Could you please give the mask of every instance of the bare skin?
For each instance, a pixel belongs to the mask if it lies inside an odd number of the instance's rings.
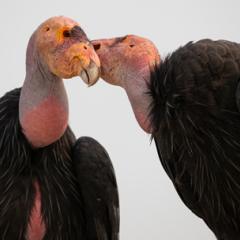
[[[151,103],[151,97],[147,94],[148,90],[148,83],[150,79],[150,71],[155,65],[160,63],[160,57],[157,49],[151,41],[134,35],[126,35],[128,36],[117,38],[91,41],[101,61],[101,77],[107,82],[114,85],[120,86],[125,89],[137,120],[141,128],[147,133],[151,133],[151,125],[148,117],[149,113],[149,106]]]
[[[77,22],[65,17],[54,17],[41,24],[33,34],[28,45],[26,60],[26,77],[22,89],[19,104],[19,118],[23,133],[33,148],[39,148],[50,145],[59,139],[64,133],[68,124],[68,101],[62,78],[68,79],[78,75],[89,85],[96,83],[100,73],[100,64],[99,59],[89,41]],[[42,240],[45,234],[45,225],[42,220],[41,205],[41,194],[38,182],[34,182],[36,192],[33,207],[29,218],[29,222],[26,234],[26,239],[33,240]]]
[[[94,50],[87,37],[76,22],[66,17],[54,17],[43,23],[33,34],[28,44],[26,66],[26,76],[22,90],[19,104],[20,122],[24,133],[28,140],[35,148],[47,146],[60,138],[65,131],[68,121],[68,103],[66,94],[62,79],[71,78],[75,76],[81,76],[84,81],[89,85],[93,85],[97,80],[99,76],[99,70],[100,64],[99,59]]]

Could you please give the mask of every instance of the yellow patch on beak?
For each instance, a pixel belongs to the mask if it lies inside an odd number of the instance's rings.
[[[63,42],[65,37],[64,38],[64,33],[65,31],[69,31],[72,30],[68,27],[63,27],[59,29],[56,33],[56,38],[58,43],[62,43]]]

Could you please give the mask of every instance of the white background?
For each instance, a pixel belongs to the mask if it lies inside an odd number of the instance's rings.
[[[100,0],[96,1],[48,0],[28,1],[24,0],[14,1],[10,0],[6,1],[1,0],[0,7],[0,95],[13,88],[21,86],[25,75],[25,52],[28,40],[31,34],[41,22],[52,16],[59,15],[66,15],[78,21],[91,39],[124,35],[130,33],[150,38],[157,46],[162,56],[190,40],[197,40],[203,38],[226,39],[240,42],[240,0],[204,0],[198,1],[190,0],[180,1],[134,0],[108,1]],[[95,138],[103,144],[111,156],[115,168],[119,186],[121,210],[121,240],[128,240],[211,240],[216,239],[201,220],[194,216],[181,202],[160,164],[154,144],[150,145],[149,137],[139,127],[136,122],[125,93],[122,89],[108,85],[101,80],[93,88],[87,88],[80,79],[65,81],[69,96],[70,106],[70,123],[77,136],[89,135]]]

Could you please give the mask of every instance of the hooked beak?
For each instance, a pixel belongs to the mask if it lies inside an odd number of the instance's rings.
[[[79,26],[75,26],[72,30],[71,32],[73,37],[77,37],[80,41],[81,42],[77,44],[75,53],[76,52],[78,52],[77,56],[73,57],[76,59],[80,61],[80,66],[81,64],[80,70],[78,75],[82,78],[82,79],[88,86],[92,86],[96,83],[100,76],[100,61],[98,56],[93,46],[89,40],[88,39],[86,35]]]
[[[100,62],[99,58],[94,49],[91,43],[87,41],[83,41],[85,42],[80,42],[76,44],[75,44],[69,48],[69,53],[72,59],[71,62],[71,73],[70,77],[76,76],[80,76],[85,83],[89,86],[93,86],[96,83],[100,76]]]
[[[84,82],[89,86],[87,87],[93,86],[98,80],[100,76],[100,63],[99,66],[92,60],[91,59],[89,66],[87,68],[83,68],[80,74],[80,76]]]

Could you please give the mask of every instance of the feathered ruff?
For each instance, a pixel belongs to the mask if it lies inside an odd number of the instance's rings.
[[[27,227],[31,213],[35,193],[34,182],[38,181],[40,188],[42,199],[42,208],[43,220],[46,226],[46,234],[44,239],[48,240],[52,239],[57,240],[63,240],[84,239],[83,229],[85,228],[82,216],[83,207],[81,201],[79,186],[77,182],[71,154],[75,138],[70,129],[68,128],[62,138],[50,146],[37,150],[33,150],[26,140],[21,130],[18,114],[18,108],[20,93],[20,89],[16,89],[3,96],[0,100],[0,199],[0,239],[9,239],[24,240]]]
[[[152,97],[150,116],[154,130],[152,136],[155,140],[161,162],[165,170],[172,181],[179,195],[185,204],[196,214],[203,219],[216,235],[218,239],[231,240],[239,240],[240,232],[240,130],[239,126],[240,116],[236,102],[236,97],[238,82],[240,75],[240,45],[225,41],[213,41],[205,39],[195,43],[190,42],[170,55],[158,66],[152,71],[149,92]]]

